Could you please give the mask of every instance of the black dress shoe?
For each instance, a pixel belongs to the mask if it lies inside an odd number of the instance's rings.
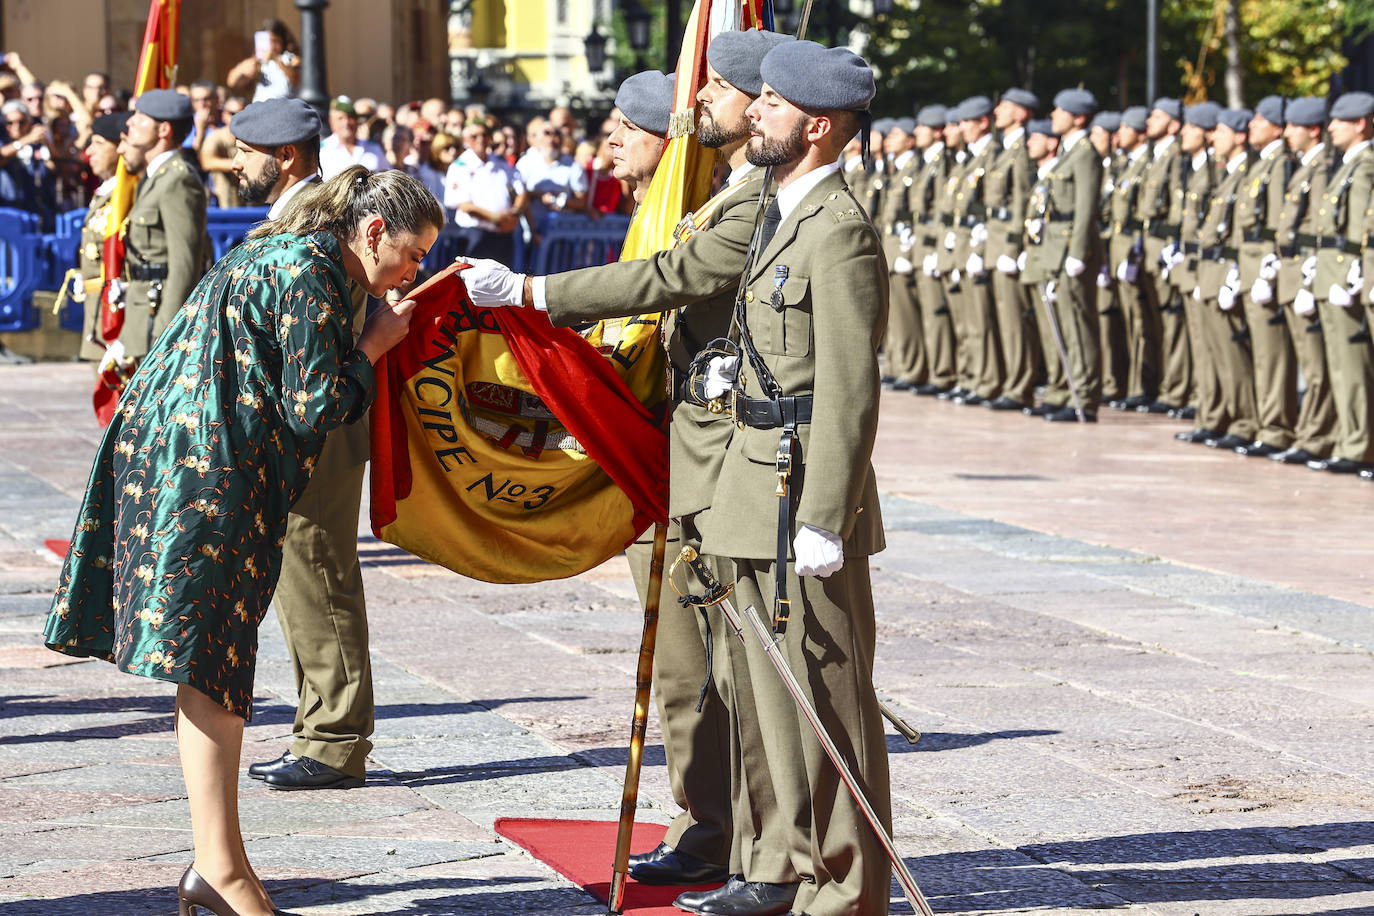
[[[952,401],[966,396],[972,393],[966,389],[958,386],[939,393],[936,396],[939,400]]]
[[[249,766],[248,771],[250,778],[263,780],[268,774],[286,769],[298,759],[288,750],[279,757],[271,761],[255,763]]]
[[[1026,409],[1026,406],[1010,397],[1003,395],[995,399],[987,402],[986,406],[995,411],[1018,411]]]
[[[658,845],[648,852],[636,854],[631,854],[628,858],[628,865],[632,870],[634,866],[644,863],[657,860],[667,853],[672,852],[672,847],[662,841]]]
[[[988,400],[973,392],[968,392],[961,397],[952,399],[954,403],[969,406],[979,406],[985,404]]]
[[[628,874],[639,883],[664,886],[691,886],[725,881],[729,875],[728,867],[706,861],[669,847],[667,851],[655,859],[631,865]]]
[[[1223,436],[1210,438],[1203,441],[1207,447],[1225,450],[1233,450],[1239,447],[1244,447],[1248,445],[1250,441],[1243,437],[1233,434],[1227,434]]]
[[[1106,399],[1106,405],[1112,409],[1124,411],[1128,409],[1125,399],[1119,398]]]
[[[941,394],[946,390],[932,383],[923,383],[913,387],[912,391],[917,395],[926,396],[937,396]]]
[[[1192,420],[1196,418],[1196,407],[1188,406],[1177,410],[1173,415],[1176,419],[1187,420]]]
[[[1022,412],[1027,416],[1036,417],[1044,417],[1051,413],[1057,411],[1061,408],[1053,405],[1041,404],[1041,405],[1022,408]]]
[[[687,912],[695,913],[699,912],[698,907],[708,900],[720,896],[731,893],[745,885],[742,875],[732,874],[721,887],[709,890],[685,892],[673,900],[674,906]]]
[[[1207,429],[1195,428],[1190,430],[1180,432],[1175,434],[1175,438],[1180,441],[1188,443],[1199,444],[1205,443],[1209,439],[1218,439],[1223,435],[1218,431]]]
[[[1136,408],[1138,412],[1153,414],[1167,414],[1171,415],[1177,408],[1165,402],[1159,401],[1151,401]]]
[[[883,387],[893,391],[907,391],[915,388],[915,383],[909,380],[903,379],[894,379],[885,383]]]
[[[1302,448],[1293,447],[1269,456],[1271,460],[1290,464],[1305,465],[1311,461],[1321,460],[1321,456]]]
[[[1319,459],[1306,463],[1309,469],[1342,474],[1354,474],[1366,469],[1374,468],[1374,465],[1343,458],[1333,458]]]
[[[1247,444],[1235,447],[1234,450],[1237,454],[1248,457],[1269,457],[1280,452],[1279,448],[1257,440]]]
[[[1078,411],[1072,406],[1065,406],[1046,414],[1045,419],[1050,422],[1080,422]],[[1095,412],[1090,410],[1084,410],[1081,422],[1090,423],[1098,422]]]
[[[264,781],[269,788],[284,790],[332,789],[345,789],[361,787],[365,784],[365,778],[351,776],[308,757],[299,757],[289,766],[265,776]]]
[[[896,379],[895,377],[887,375],[880,375],[880,382],[883,386],[887,386],[893,383]]]
[[[678,908],[705,916],[780,916],[789,912],[798,888],[796,883],[747,882],[732,876],[731,881],[716,891],[703,894],[699,899],[683,900],[696,895],[690,894],[681,895],[673,902]]]
[[[1364,468],[1359,471],[1358,474],[1361,479],[1369,481],[1374,481],[1374,468]]]
[[[1125,398],[1124,403],[1127,410],[1138,410],[1153,403],[1153,399],[1145,395],[1138,395]]]

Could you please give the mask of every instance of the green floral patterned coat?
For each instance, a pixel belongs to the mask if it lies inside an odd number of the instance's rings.
[[[67,654],[105,658],[132,674],[189,684],[246,719],[251,718],[253,675],[258,629],[278,579],[289,508],[305,487],[328,430],[360,418],[374,394],[373,368],[353,343],[350,300],[338,240],[322,231],[309,236],[278,235],[249,242],[234,249],[202,279],[131,379],[100,447],[45,630],[46,645]]]

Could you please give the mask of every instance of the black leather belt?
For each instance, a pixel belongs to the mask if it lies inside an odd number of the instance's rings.
[[[1200,243],[1196,242],[1185,242],[1181,244],[1180,249],[1184,254],[1198,254],[1200,251]]]
[[[792,396],[780,396],[775,399],[743,397],[736,392],[732,405],[732,414],[737,423],[751,428],[764,430],[795,426],[810,423],[812,415],[812,395]]]
[[[1204,259],[1216,261],[1237,259],[1238,254],[1238,250],[1233,247],[1219,245],[1201,250],[1201,254]]]
[[[168,264],[129,264],[125,263],[129,281],[157,281],[166,280],[168,276]]]
[[[1243,236],[1243,240],[1248,243],[1261,242],[1270,242],[1276,240],[1276,232],[1272,229],[1258,229],[1244,232]]]
[[[992,221],[1009,222],[1013,220],[1013,216],[1010,210],[1004,207],[990,209],[987,213],[987,219]]]
[[[951,228],[955,225],[955,217],[951,214],[944,214],[939,217],[939,224]]]
[[[1292,240],[1294,245],[1305,248],[1315,248],[1319,246],[1320,237],[1309,233],[1293,233]]]
[[[1152,237],[1163,240],[1170,240],[1177,237],[1181,228],[1180,224],[1156,223],[1152,221],[1147,221],[1147,227],[1149,232]]]
[[[1316,241],[1316,248],[1321,249],[1334,249],[1343,251],[1350,254],[1359,254],[1362,246],[1357,242],[1351,241],[1342,236],[1321,236]]]
[[[974,214],[970,213],[961,218],[959,224],[962,227],[967,228],[971,228],[984,221]]]

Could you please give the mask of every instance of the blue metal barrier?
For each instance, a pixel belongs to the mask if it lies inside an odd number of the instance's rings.
[[[541,224],[539,241],[532,258],[530,272],[537,275],[543,275],[611,262],[618,259],[630,221],[630,217],[616,214],[593,220],[584,214],[550,214]]]
[[[81,232],[87,213],[86,208],[64,212],[57,215],[54,233],[42,235],[40,256],[43,263],[43,269],[36,288],[40,290],[59,290],[69,269],[78,266]],[[69,299],[59,317],[60,327],[78,332],[82,330],[84,319],[84,304]]]
[[[21,331],[38,327],[38,317],[32,303],[32,295],[38,284],[42,268],[41,235],[38,215],[9,208],[0,208],[0,331]]]
[[[248,231],[266,218],[268,208],[260,207],[216,208],[212,207],[207,209],[207,228],[213,251],[213,258],[216,262],[232,248],[243,240]]]

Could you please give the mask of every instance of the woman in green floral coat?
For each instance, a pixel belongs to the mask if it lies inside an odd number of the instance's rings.
[[[413,302],[377,309],[353,347],[349,280],[377,296],[411,281],[443,222],[443,210],[423,185],[401,172],[377,173],[358,166],[301,192],[283,217],[256,229],[203,278],[129,382],[100,447],[45,631],[47,646],[67,654],[105,658],[131,674],[177,682],[177,736],[190,803],[196,857],[180,888],[184,914],[195,904],[224,915],[273,913],[269,897],[246,860],[237,817],[238,767],[244,721],[250,717],[257,634],[277,581],[289,508],[304,489],[328,431],[363,416],[374,394],[372,363],[405,336]]]

